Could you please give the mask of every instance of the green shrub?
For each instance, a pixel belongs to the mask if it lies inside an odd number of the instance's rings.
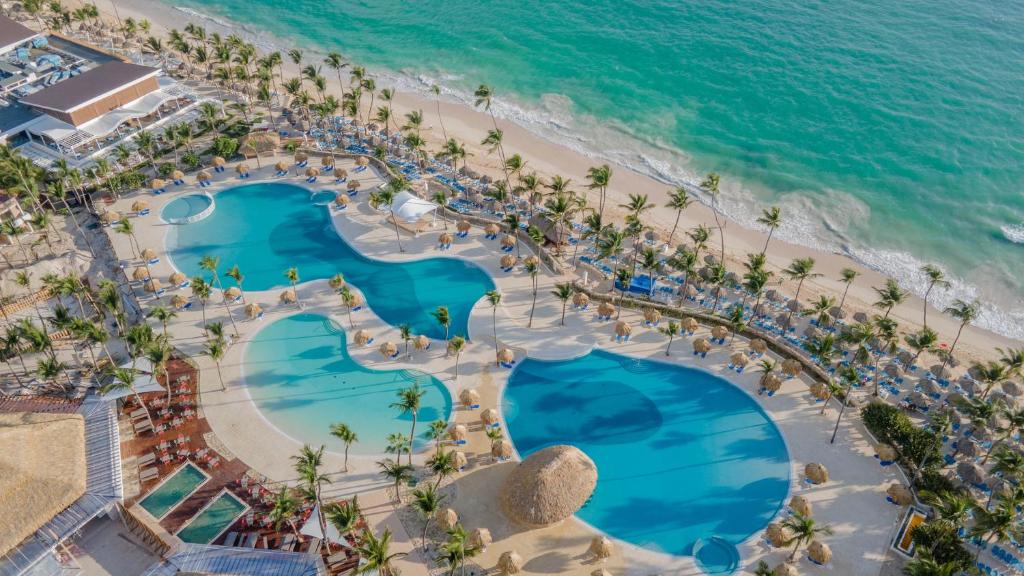
[[[879,441],[893,445],[900,455],[902,462],[913,470],[923,462],[936,462],[941,456],[941,439],[930,431],[915,426],[908,416],[898,408],[881,402],[873,402],[862,409],[861,415],[865,425]]]

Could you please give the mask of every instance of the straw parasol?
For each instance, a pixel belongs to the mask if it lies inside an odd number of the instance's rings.
[[[80,414],[51,414],[18,412],[0,414],[0,443],[4,448],[0,453],[0,492],[3,496],[0,500],[0,553],[6,553],[40,528],[85,493],[86,475],[85,424]]]
[[[609,558],[613,553],[613,545],[610,539],[604,536],[595,536],[591,541],[588,551],[591,554],[597,559],[603,560]]]
[[[289,304],[297,302],[295,291],[292,289],[288,289],[281,292],[279,299],[281,303]]]
[[[981,484],[984,480],[984,471],[976,462],[968,462],[960,462],[957,466],[957,472],[964,481],[971,484]]]
[[[590,576],[612,576],[611,572],[604,568],[598,568],[590,573]]]
[[[967,458],[975,458],[980,454],[976,443],[965,437],[961,437],[958,443],[959,450],[959,454]]]
[[[828,545],[818,540],[813,540],[808,548],[808,555],[812,561],[823,565],[829,563],[832,558],[832,553]]]
[[[817,463],[808,463],[805,467],[804,473],[808,480],[817,485],[825,483],[829,481],[829,473],[827,468],[823,464]]]
[[[711,328],[711,334],[713,338],[721,340],[725,338],[729,335],[729,330],[725,327],[720,325],[716,325]]]
[[[1018,382],[1010,380],[1008,380],[1001,383],[1001,388],[1003,392],[1009,396],[1018,397],[1024,394],[1024,390]]]
[[[766,527],[765,536],[772,546],[777,548],[787,546],[787,543],[792,535],[790,530],[786,528],[779,522],[772,522]]]
[[[484,227],[485,234],[490,235],[495,235],[500,232],[500,228],[497,224],[493,223],[489,223]]]
[[[453,457],[454,461],[453,463],[455,468],[460,470],[468,464],[468,460],[464,452],[456,451]]]
[[[183,171],[179,170],[174,170],[171,175],[172,180],[180,180],[184,179],[185,175]]]
[[[582,308],[588,306],[590,301],[590,297],[586,293],[580,292],[576,292],[573,296],[572,301],[574,306]]]
[[[449,427],[448,434],[449,438],[454,441],[458,442],[465,441],[467,434],[467,429],[464,425],[460,424],[454,424]]]
[[[626,322],[622,321],[618,321],[615,326],[615,333],[617,337],[622,338],[627,337],[631,335],[632,329],[630,325]]]
[[[152,190],[160,190],[166,187],[166,182],[162,179],[152,179],[150,186]]]
[[[349,197],[345,194],[336,194],[334,201],[337,207],[346,207],[349,203]]]
[[[294,157],[295,163],[300,163],[304,162],[308,160],[308,156],[306,153],[302,152],[297,152]]]
[[[206,182],[211,181],[212,177],[210,173],[204,170],[197,173],[196,178],[196,182]]]
[[[186,275],[180,272],[174,272],[169,276],[168,280],[170,284],[176,286],[181,284],[187,279]]]
[[[822,400],[826,399],[829,395],[829,391],[827,386],[823,383],[819,381],[814,381],[810,386],[810,392],[813,397],[818,400]]]
[[[212,165],[216,167],[220,167],[225,165],[226,163],[225,159],[219,156],[216,156],[212,158]]]
[[[524,264],[538,266],[540,263],[540,259],[536,256],[531,254],[524,258]]]
[[[361,184],[358,180],[352,180],[347,183],[346,187],[350,191],[356,190],[360,188]]]
[[[538,527],[560,522],[573,515],[587,500],[592,494],[597,482],[597,469],[592,460],[576,447],[565,445],[554,445],[536,452],[518,465],[508,476],[501,492],[502,507],[509,519],[522,525]]]
[[[262,311],[261,307],[255,303],[249,303],[244,306],[244,311],[248,319],[253,319],[257,318]]]
[[[497,354],[497,361],[504,364],[508,364],[514,361],[514,354],[512,350],[508,348],[502,348]]]
[[[460,220],[456,225],[457,232],[464,233],[468,232],[471,228],[470,222],[464,220]]]
[[[398,347],[394,342],[386,341],[380,345],[379,350],[382,356],[386,358],[390,358],[396,355],[398,351]]]
[[[347,170],[342,169],[340,168],[336,168],[335,171],[335,177],[338,179],[343,179],[347,178],[348,174]]]
[[[500,264],[501,268],[506,269],[512,268],[516,264],[516,259],[515,255],[511,254],[504,254],[500,260]]]
[[[148,208],[149,208],[149,203],[144,200],[135,200],[131,206],[132,211],[136,212],[140,212]]]
[[[792,564],[786,562],[782,562],[775,567],[772,572],[772,576],[798,576],[798,572],[796,567]]]
[[[711,344],[707,340],[703,338],[696,338],[693,342],[692,346],[695,353],[700,354],[704,354],[709,352],[712,348]]]
[[[459,397],[460,402],[464,407],[468,407],[478,405],[480,401],[479,393],[474,389],[469,388],[461,391]]]
[[[730,355],[730,363],[739,368],[742,368],[748,365],[750,361],[749,357],[743,352],[735,352]]]
[[[231,286],[223,292],[223,296],[225,301],[231,302],[238,298],[241,294],[240,289],[235,286]]]
[[[325,167],[331,167],[334,165],[334,161],[332,157],[328,155],[326,155],[321,157],[321,165]]]
[[[115,211],[105,211],[100,216],[100,221],[106,224],[111,224],[122,219],[119,213]]]
[[[305,172],[304,172],[307,177],[316,177],[320,175],[320,171],[318,168],[314,167],[310,167],[306,168]]]
[[[512,454],[512,447],[510,443],[503,439],[499,439],[492,442],[491,449],[491,454],[494,458],[503,459],[511,458]]]
[[[458,524],[459,516],[455,510],[449,507],[441,510],[437,513],[435,518],[438,525],[444,530],[449,530],[453,528]]]
[[[369,160],[366,156],[361,156],[356,160],[357,165],[361,166],[365,166],[369,165],[370,161]]]
[[[501,574],[506,575],[518,574],[522,570],[523,562],[522,558],[515,550],[503,552],[500,556],[497,564],[497,568]]]
[[[469,545],[480,550],[486,549],[493,541],[490,531],[486,528],[476,528],[469,535]]]
[[[274,167],[276,171],[281,172],[287,172],[289,169],[289,165],[282,161],[280,161],[276,163]]]
[[[140,255],[143,260],[151,260],[156,258],[157,254],[155,250],[151,248],[147,248],[142,251]]]
[[[439,235],[438,240],[438,244],[443,245],[450,245],[453,241],[453,235],[447,232],[444,232]]]
[[[428,348],[430,344],[429,338],[426,336],[421,334],[416,336],[411,340],[415,350],[424,350]]]
[[[789,502],[789,508],[795,512],[803,516],[808,517],[812,515],[812,508],[810,503],[801,495],[794,495]]]
[[[156,292],[160,290],[162,286],[161,282],[158,279],[152,278],[144,284],[145,291],[150,292]]]
[[[778,375],[774,373],[769,373],[764,375],[761,381],[761,385],[768,391],[774,393],[781,389],[782,381]]]
[[[370,339],[370,335],[368,331],[364,329],[360,329],[354,334],[353,339],[357,346],[364,346],[369,343]]]
[[[913,494],[911,492],[906,486],[898,482],[893,482],[888,488],[886,492],[887,496],[897,505],[904,506],[911,504],[914,500]]]
[[[643,311],[643,315],[646,322],[653,324],[660,322],[662,316],[661,312],[656,309],[650,308],[645,308]]]
[[[183,307],[187,304],[188,300],[184,295],[180,294],[175,294],[171,299],[172,306],[179,309]]]
[[[499,416],[497,411],[492,408],[488,408],[481,412],[480,417],[481,423],[485,426],[493,426],[499,422]]]
[[[608,302],[601,302],[598,307],[598,316],[609,317],[616,313],[616,307],[612,304]]]
[[[501,240],[501,246],[509,248],[514,247],[516,243],[516,237],[509,235],[504,235]]]
[[[140,281],[146,280],[150,275],[146,268],[141,266],[134,269],[132,275],[133,280]]]
[[[798,361],[791,358],[783,360],[781,368],[784,374],[794,377],[799,375],[802,371],[802,364]]]

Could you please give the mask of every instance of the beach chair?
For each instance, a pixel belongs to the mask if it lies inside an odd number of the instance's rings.
[[[141,467],[148,465],[152,463],[156,460],[156,456],[153,452],[149,452],[138,458],[138,465]]]
[[[135,424],[134,429],[136,434],[140,434],[148,431],[152,431],[153,427],[149,421],[143,421]]]
[[[294,534],[286,534],[278,547],[282,550],[286,551],[290,551],[294,550],[295,545],[296,541]],[[341,553],[344,554],[344,551]]]
[[[229,547],[235,546],[238,536],[238,532],[229,532],[226,536],[223,545]]]
[[[155,479],[159,477],[159,473],[157,469],[152,467],[148,467],[140,470],[140,482],[144,482]]]
[[[248,532],[246,536],[244,543],[242,546],[248,548],[255,548],[257,542],[259,538],[259,532]]]

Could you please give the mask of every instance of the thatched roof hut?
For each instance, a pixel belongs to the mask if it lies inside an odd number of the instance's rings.
[[[149,203],[145,200],[140,199],[133,202],[131,206],[132,211],[136,212],[140,212],[148,208],[149,208]]]
[[[226,163],[225,159],[222,157],[218,156],[214,156],[211,161],[212,165],[216,167],[220,167],[225,165]]]
[[[621,337],[627,337],[631,335],[632,331],[632,327],[626,322],[622,321],[618,321],[615,326],[615,332],[616,336]]]
[[[565,445],[556,445],[538,451],[519,464],[508,477],[501,491],[501,501],[504,512],[512,521],[528,526],[540,527],[559,522],[573,515],[592,494],[597,482],[597,469],[592,460],[576,447]]]
[[[643,315],[645,322],[653,324],[660,322],[662,315],[660,311],[656,309],[652,308],[645,308],[643,311]]]
[[[468,541],[470,546],[482,550],[487,548],[493,541],[491,533],[488,528],[476,528],[470,533]]]
[[[235,170],[238,174],[247,174],[250,170],[249,166],[243,162],[236,165]]]
[[[154,293],[159,291],[162,287],[161,283],[157,278],[152,278],[145,282],[144,287],[145,291]]]
[[[515,265],[517,260],[515,254],[504,254],[500,259],[500,267],[503,269],[510,269]]]
[[[232,286],[223,291],[223,296],[224,300],[228,302],[232,302],[241,296],[241,292],[239,288],[235,286]]]
[[[196,174],[196,181],[200,183],[208,182],[212,179],[212,175],[207,171],[203,170]]]
[[[823,484],[829,481],[829,473],[827,468],[823,464],[817,463],[810,463],[805,466],[804,473],[808,480],[814,484]]]
[[[812,508],[810,503],[801,495],[794,495],[789,502],[789,508],[795,512],[803,516],[812,516]]]
[[[305,169],[305,176],[312,178],[312,177],[316,177],[320,175],[320,170],[317,168],[312,166]]]
[[[770,542],[773,547],[779,548],[787,546],[787,542],[792,536],[791,531],[786,528],[779,522],[771,522],[766,528],[765,535],[766,539]]]
[[[121,220],[121,216],[118,212],[114,211],[105,211],[100,216],[100,220],[105,224],[111,224],[120,220]]]
[[[575,292],[572,298],[572,302],[574,306],[582,308],[588,306],[590,302],[590,296],[583,292]]]
[[[781,368],[784,374],[795,377],[799,375],[802,371],[803,367],[801,363],[794,359],[790,358],[783,360]]]
[[[896,504],[902,506],[910,505],[914,500],[912,492],[905,486],[901,483],[897,482],[893,482],[888,488],[886,492],[887,496]]]
[[[147,279],[151,276],[148,271],[145,267],[140,267],[135,268],[132,273],[133,280],[138,281],[142,281]]]
[[[515,550],[503,552],[500,557],[497,564],[497,568],[500,573],[504,575],[510,575],[517,574],[522,570],[523,564],[523,559]]]
[[[480,404],[480,394],[474,389],[468,388],[460,391],[459,398],[460,402],[464,407],[468,407]]]
[[[516,238],[511,235],[504,235],[501,240],[501,245],[507,248],[515,247],[516,242]]]
[[[337,207],[345,207],[349,204],[350,200],[348,194],[336,194],[334,201]]]
[[[798,576],[798,572],[796,566],[784,561],[775,567],[772,572],[772,576]]]
[[[460,451],[456,451],[453,456],[453,463],[455,468],[459,470],[463,469],[468,463],[468,460],[464,452]]]
[[[430,344],[429,338],[423,334],[415,336],[412,340],[412,342],[414,349],[419,350],[424,350],[428,348]]]
[[[185,306],[188,302],[188,298],[181,294],[175,294],[171,299],[171,303],[173,307],[179,309]]]
[[[484,227],[485,234],[494,236],[500,232],[500,228],[497,224],[493,223],[489,223]]]
[[[686,317],[681,320],[681,325],[684,330],[691,333],[695,331],[699,328],[699,323],[695,318],[691,317]]]
[[[456,224],[456,228],[458,232],[464,233],[469,232],[472,226],[470,222],[462,220]]]
[[[511,444],[506,440],[502,439],[493,440],[491,447],[491,454],[494,458],[503,459],[507,459],[511,458],[513,452]]]
[[[748,365],[750,361],[749,357],[743,352],[735,352],[730,355],[730,363],[739,368],[742,368]]]
[[[480,419],[481,423],[485,426],[493,426],[499,422],[499,415],[497,411],[493,408],[489,408],[482,411],[480,415]]]
[[[720,325],[716,325],[711,328],[711,334],[713,338],[721,340],[729,336],[729,329],[724,326]]]
[[[827,386],[823,383],[819,381],[813,381],[809,388],[811,395],[817,400],[823,400],[829,397],[829,390]]]
[[[611,540],[604,536],[596,536],[592,539],[588,549],[588,553],[601,560],[609,558],[613,553],[614,548]]]
[[[768,391],[774,393],[781,389],[782,381],[776,373],[769,373],[762,376],[761,385]]]
[[[379,350],[380,354],[386,358],[390,358],[395,356],[398,352],[398,346],[394,342],[386,341],[380,345]]]
[[[0,554],[5,554],[82,496],[86,488],[85,430],[83,418],[77,414],[19,413],[0,413],[0,471],[0,537]]]
[[[166,181],[162,179],[156,178],[151,181],[150,186],[152,190],[160,190],[166,187]]]
[[[615,314],[617,308],[612,304],[608,302],[601,302],[598,306],[598,316],[609,317]]]
[[[280,161],[276,163],[274,167],[277,172],[287,172],[289,169],[289,165],[283,161]]]
[[[436,523],[444,530],[449,530],[455,527],[458,523],[459,517],[456,511],[450,507],[440,510],[436,515]]]
[[[465,440],[468,432],[466,426],[459,424],[454,424],[449,427],[448,434],[449,438],[454,441],[460,442]]]
[[[828,564],[832,558],[832,553],[828,545],[815,539],[808,547],[808,555],[811,560],[822,565]]]
[[[287,304],[295,303],[297,300],[295,291],[292,289],[287,289],[282,291],[279,297],[280,302]]]

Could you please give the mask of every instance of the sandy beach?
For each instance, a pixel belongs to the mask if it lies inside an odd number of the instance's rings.
[[[800,299],[806,303],[820,294],[841,295],[845,286],[838,279],[842,268],[853,268],[862,274],[850,288],[845,306],[848,312],[865,311],[870,315],[876,313],[874,287],[882,285],[886,277],[844,255],[817,250],[773,238],[767,252],[768,269],[775,272],[771,286],[792,295],[796,284],[785,280],[781,272],[794,258],[811,257],[816,261],[815,271],[822,276],[805,282]],[[579,194],[587,194],[585,175],[589,167],[605,163],[538,136],[513,122],[498,117],[497,124],[504,133],[505,155],[520,154],[527,162],[526,172],[533,171],[546,178],[556,174],[569,178]],[[127,0],[116,4],[120,18],[148,19],[153,25],[152,34],[162,38],[172,28],[182,29],[189,21],[225,35],[235,33],[265,49],[273,46],[284,51],[293,45],[262,30],[257,37],[243,26],[234,25],[221,18],[201,18],[162,3],[145,0]],[[479,142],[493,126],[489,114],[442,96],[439,107],[445,133],[463,143],[467,151],[470,168],[493,177],[502,175],[497,154],[489,154]],[[608,193],[606,213],[620,223],[625,213],[617,205],[627,202],[629,194],[645,194],[657,207],[646,214],[647,221],[666,238],[676,218],[675,212],[664,207],[672,187],[626,167],[611,164],[614,174]],[[436,101],[418,93],[398,91],[392,102],[395,117],[402,121],[409,110],[423,110],[427,150],[437,150],[444,140]],[[760,252],[767,238],[765,231],[748,229],[735,222],[725,221],[726,256],[731,270],[741,269],[747,254]],[[1015,347],[1021,345],[1017,340],[974,326],[968,326],[957,347],[962,360],[989,358],[997,347]],[[717,252],[717,233],[712,208],[703,202],[695,202],[682,214],[674,243],[685,240],[685,231],[702,224],[712,229],[711,253]],[[900,333],[912,333],[920,328],[923,300],[912,294],[903,304],[893,309],[890,316],[900,321]],[[950,344],[957,333],[958,323],[931,307],[929,326],[938,332],[942,343]],[[722,195],[726,200],[738,191],[738,184],[722,178]],[[325,70],[329,93],[339,93],[336,74]],[[299,76],[298,69],[285,57],[285,77]],[[322,56],[306,50],[306,60],[317,63]],[[111,4],[99,8],[113,17]],[[378,88],[389,87],[379,79]],[[589,205],[597,205],[595,193]]]

